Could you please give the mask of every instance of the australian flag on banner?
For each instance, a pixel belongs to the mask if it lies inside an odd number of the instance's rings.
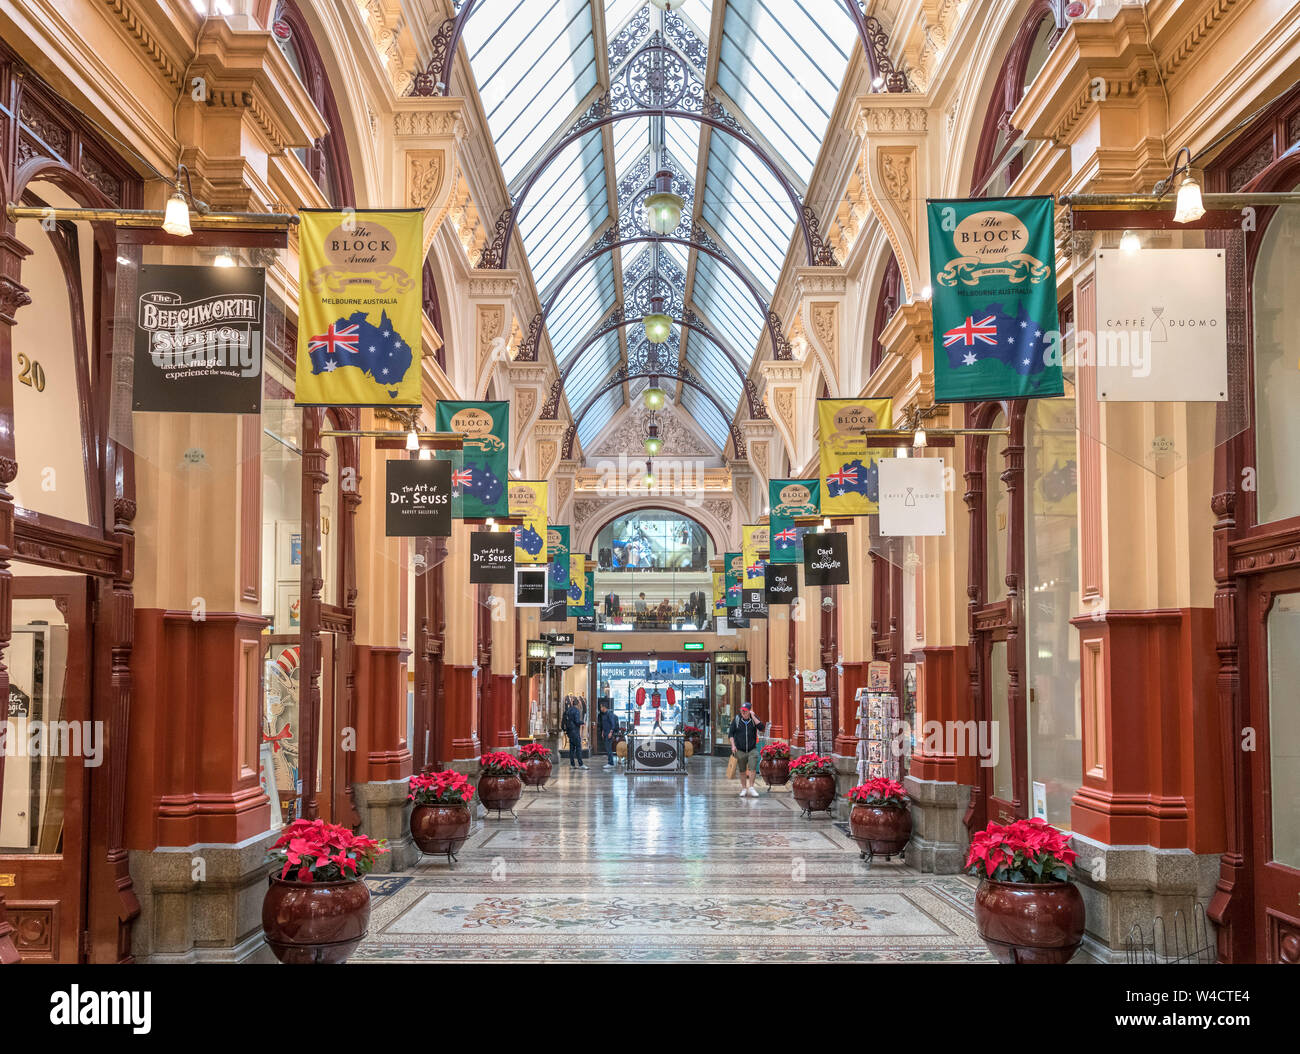
[[[829,497],[836,498],[848,493],[862,494],[872,503],[878,502],[879,492],[878,464],[874,458],[870,458],[866,467],[861,459],[854,459],[826,475],[826,488]]]
[[[948,199],[927,201],[932,293],[936,402],[1062,396],[1064,389],[1058,316],[1053,198],[1045,196],[991,199]]]
[[[413,352],[394,327],[386,311],[382,315],[378,326],[371,324],[365,311],[359,311],[330,323],[324,333],[309,336],[308,350],[312,374],[332,373],[340,368],[355,367],[377,383],[388,388],[390,397],[397,397],[397,387],[411,367]]]

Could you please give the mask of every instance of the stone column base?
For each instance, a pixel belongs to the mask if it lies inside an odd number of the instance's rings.
[[[969,801],[971,787],[951,782],[921,780],[909,775],[902,780],[912,801],[911,809],[913,824],[912,838],[905,852],[906,864],[924,873],[953,874],[962,872],[969,844],[969,835],[962,820]]]
[[[1204,918],[1204,908],[1213,894],[1219,871],[1218,854],[1196,854],[1186,849],[1159,849],[1149,846],[1110,846],[1075,833],[1070,843],[1078,855],[1073,875],[1084,900],[1087,918],[1085,948],[1100,961],[1124,962],[1131,936],[1140,961],[1159,961],[1193,952],[1198,944],[1208,941],[1210,962],[1215,960],[1215,926]],[[1139,949],[1144,943],[1149,949],[1144,953]]]
[[[388,840],[389,852],[378,856],[372,873],[383,874],[406,869],[417,863],[421,855],[411,838],[409,824],[410,804],[407,800],[409,789],[408,780],[397,780],[353,783],[354,801],[360,820],[360,832],[374,838]]]
[[[281,832],[268,831],[235,845],[199,845],[130,852],[129,868],[142,913],[132,929],[132,952],[137,962],[169,963],[234,962],[275,962],[274,957],[265,943],[261,927],[261,912],[271,864],[266,853]]]
[[[857,772],[858,759],[854,756],[833,754],[832,757],[835,767],[836,790],[837,796],[832,807],[834,819],[847,822],[851,811],[852,804],[847,796],[849,791],[859,783]]]

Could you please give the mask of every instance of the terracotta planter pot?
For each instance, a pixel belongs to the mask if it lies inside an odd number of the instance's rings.
[[[854,803],[850,816],[850,832],[864,855],[890,857],[901,854],[911,837],[912,825],[910,810],[905,804],[900,806],[876,806]]]
[[[978,888],[975,899],[975,916],[979,933],[993,956],[1002,963],[1068,963],[1080,945],[1085,927],[1085,907],[1077,887],[1071,882],[1036,884],[999,882],[985,879]]]
[[[470,832],[471,820],[468,806],[464,804],[414,805],[410,819],[410,828],[413,840],[423,853],[432,855],[443,854],[453,856],[462,847]]]
[[[262,924],[268,945],[280,962],[290,964],[332,964],[345,962],[366,935],[370,910],[370,893],[362,880],[304,883],[280,879],[273,874],[263,903]]]
[[[784,786],[790,782],[790,758],[760,759],[759,771],[765,782],[770,786]]]
[[[480,799],[486,809],[500,812],[510,810],[521,799],[523,784],[521,779],[514,775],[494,775],[485,773],[478,776],[477,791]]]
[[[543,787],[548,780],[553,770],[552,760],[540,758],[530,758],[525,760],[525,771],[521,778],[524,785],[532,787]]]
[[[829,810],[835,796],[835,778],[830,775],[816,775],[812,776],[794,775],[793,780],[792,791],[794,799],[808,812]]]

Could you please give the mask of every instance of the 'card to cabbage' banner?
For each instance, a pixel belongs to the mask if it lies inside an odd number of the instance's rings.
[[[567,590],[570,580],[570,525],[550,525],[547,530],[547,559],[549,567],[548,588],[562,591]]]
[[[302,210],[299,215],[300,294],[295,401],[297,405],[396,407],[421,405],[420,370],[422,331],[422,210]]]
[[[1017,198],[931,200],[927,201],[934,343],[935,401],[947,402],[1010,398],[1062,396],[1064,390],[1058,331],[1053,202],[1052,197],[1021,197]]]
[[[816,529],[814,525],[795,527],[794,518],[817,515],[820,511],[820,481],[816,479],[774,479],[769,482],[770,561],[775,564],[800,563],[802,559],[802,538],[807,531]]]
[[[508,516],[508,455],[509,403],[504,401],[476,402],[440,401],[436,404],[435,427],[437,431],[459,433],[464,437],[461,468],[452,475],[453,490],[461,499],[461,517],[468,519]]]
[[[510,517],[523,517],[524,523],[514,527],[516,545],[515,564],[545,564],[547,559],[546,550],[547,524],[547,496],[548,484],[544,481],[511,481],[508,487]]]
[[[821,399],[817,400],[820,456],[820,510],[827,515],[865,515],[878,513],[879,484],[877,459],[882,450],[869,447],[865,431],[892,428],[892,400],[888,398],[864,399]]]

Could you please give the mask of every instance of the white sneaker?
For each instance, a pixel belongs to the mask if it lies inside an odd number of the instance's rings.
[[[748,790],[748,795],[751,797],[758,797],[759,793],[755,787],[749,787]]]
[[[738,796],[744,798],[748,796],[748,792],[747,789],[742,789]]]

